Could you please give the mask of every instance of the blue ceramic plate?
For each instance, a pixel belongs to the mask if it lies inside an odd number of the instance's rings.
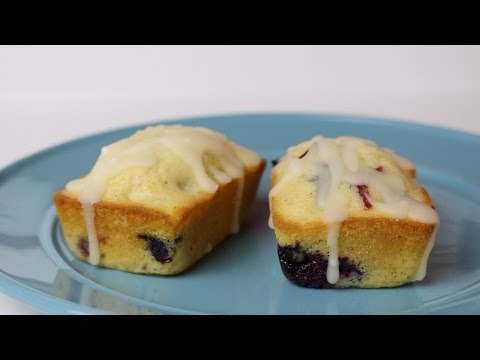
[[[289,283],[282,275],[277,257],[275,236],[267,225],[268,215],[269,167],[263,176],[256,203],[240,234],[230,238],[186,273],[173,277],[159,277],[133,274],[94,267],[74,259],[65,246],[51,199],[55,191],[64,187],[66,182],[87,172],[93,164],[102,146],[128,136],[140,127],[117,130],[81,139],[46,150],[13,164],[0,172],[0,290],[47,313],[117,313],[140,314],[160,313],[191,314],[331,314],[444,313],[452,314],[480,313],[480,176],[480,137],[450,130],[363,117],[304,114],[264,114],[256,115],[218,116],[183,120],[184,124],[209,127],[225,133],[235,141],[253,149],[267,159],[273,159],[284,153],[287,147],[321,133],[326,136],[350,135],[368,138],[396,150],[417,164],[420,183],[427,187],[436,204],[442,223],[429,263],[427,276],[424,281],[395,289],[368,289],[320,290],[301,288]]]

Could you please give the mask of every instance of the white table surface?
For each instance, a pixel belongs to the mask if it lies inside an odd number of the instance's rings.
[[[279,47],[275,46],[214,46],[140,46],[136,47],[70,46],[0,46],[0,168],[43,148],[81,136],[105,130],[157,120],[188,116],[245,112],[324,112],[371,115],[453,128],[480,134],[480,47],[450,46],[394,46],[390,47],[366,46]],[[0,314],[38,314],[33,310],[0,292]]]

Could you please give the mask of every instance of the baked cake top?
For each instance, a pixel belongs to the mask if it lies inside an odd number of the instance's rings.
[[[101,200],[123,203],[138,203],[148,207],[159,208],[167,212],[190,202],[197,197],[203,196],[207,193],[215,193],[219,185],[243,176],[245,167],[257,166],[262,159],[254,152],[227,139],[223,134],[206,128],[177,125],[160,125],[140,130],[130,137],[102,148],[101,154],[89,174],[82,178],[67,183],[66,189],[76,194],[81,202],[97,203]]]
[[[310,140],[289,148],[286,155],[280,159],[272,171],[276,184],[270,195],[283,200],[278,202],[286,205],[284,209],[292,220],[316,220],[321,219],[326,223],[344,220],[348,217],[366,217],[387,216],[397,218],[406,218],[428,223],[438,223],[438,216],[422,189],[412,175],[415,169],[412,162],[396,154],[391,150],[382,148],[368,140],[344,136],[333,139],[316,136]]]

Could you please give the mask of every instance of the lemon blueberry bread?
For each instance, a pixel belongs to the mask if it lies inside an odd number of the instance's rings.
[[[317,136],[310,140],[289,148],[287,154],[276,162],[272,170],[272,188],[269,196],[271,213],[270,224],[277,237],[280,265],[285,276],[296,285],[315,288],[334,287],[355,287],[370,288],[398,286],[424,278],[429,255],[434,243],[439,222],[439,218],[427,191],[417,185],[415,166],[410,161],[368,140],[351,137],[340,137],[333,139]]]
[[[222,134],[205,128],[172,125],[151,127],[139,131],[133,135],[103,148],[97,161],[89,174],[82,178],[69,182],[65,188],[54,195],[54,201],[68,246],[75,256],[92,264],[132,272],[168,275],[180,273],[185,270],[231,234],[237,232],[255,198],[258,185],[265,166],[265,160],[252,151],[230,141]]]

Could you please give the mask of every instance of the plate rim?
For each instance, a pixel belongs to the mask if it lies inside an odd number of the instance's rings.
[[[37,311],[42,312],[47,315],[112,315],[116,313],[105,310],[98,309],[60,298],[40,291],[22,283],[8,275],[2,270],[0,270],[0,289],[2,293],[24,304]]]
[[[99,132],[94,132],[62,141],[29,153],[15,160],[9,162],[0,167],[0,174],[11,171],[10,168],[18,166],[30,161],[39,156],[42,156],[61,147],[97,137],[101,137],[109,133],[119,131],[125,131],[163,124],[203,120],[220,118],[226,120],[233,121],[237,118],[250,117],[264,117],[268,116],[275,117],[297,116],[306,117],[329,117],[336,118],[336,121],[347,123],[353,119],[364,122],[370,125],[381,123],[392,127],[403,128],[414,127],[423,131],[433,131],[438,132],[456,137],[466,137],[474,141],[480,141],[480,133],[478,134],[464,130],[440,125],[434,125],[422,123],[418,123],[413,120],[393,117],[384,117],[377,115],[369,115],[349,113],[309,112],[267,112],[247,112],[223,113],[207,115],[189,116],[175,118],[155,119],[133,125],[126,125],[103,130]]]
[[[149,126],[196,121],[220,119],[227,121],[237,121],[241,118],[252,117],[297,117],[312,118],[308,121],[319,121],[335,118],[336,122],[344,123],[361,122],[367,125],[387,126],[393,128],[409,129],[436,134],[450,138],[471,141],[480,145],[480,135],[466,131],[447,127],[420,123],[410,120],[398,118],[340,113],[316,112],[300,112],[245,112],[205,115],[170,118],[150,121],[143,123],[112,128],[70,139],[44,148],[29,154],[0,167],[0,177],[7,177],[18,168],[58,150],[63,147],[76,144],[86,140],[104,136],[113,132],[139,129]],[[60,298],[33,288],[13,278],[0,269],[0,291],[6,295],[29,306],[34,309],[47,314],[86,314],[101,315],[116,314],[107,310],[99,309]]]

